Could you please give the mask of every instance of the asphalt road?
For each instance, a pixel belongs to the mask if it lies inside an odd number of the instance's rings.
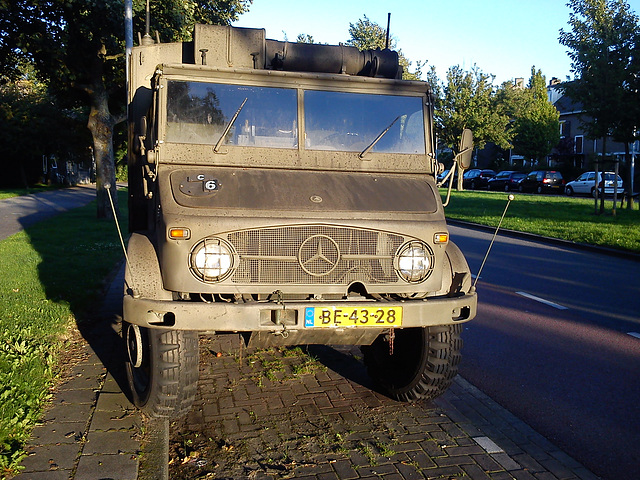
[[[478,282],[479,306],[477,318],[465,326],[462,376],[604,479],[637,478],[640,468],[640,262],[568,248],[499,236]],[[465,253],[473,273],[477,272],[491,239],[491,234],[452,226],[451,237]]]
[[[86,205],[96,198],[95,185],[92,184],[44,192],[11,198],[0,201],[0,240],[8,237],[37,222],[68,210]]]

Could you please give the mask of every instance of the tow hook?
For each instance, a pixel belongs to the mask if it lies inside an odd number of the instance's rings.
[[[275,303],[282,306],[283,309],[275,310],[273,320],[276,325],[282,325],[282,331],[273,331],[274,335],[279,335],[286,339],[286,338],[290,337],[286,327],[286,317],[289,312],[285,312],[285,305],[283,299],[283,293],[281,290],[277,290],[272,294],[275,295]]]

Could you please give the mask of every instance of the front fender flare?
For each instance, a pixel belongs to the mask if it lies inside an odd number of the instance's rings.
[[[125,271],[125,293],[136,298],[145,298],[157,300],[172,300],[173,297],[171,292],[164,289],[162,279],[157,252],[148,236],[138,233],[133,233],[128,241],[127,252],[128,262]]]

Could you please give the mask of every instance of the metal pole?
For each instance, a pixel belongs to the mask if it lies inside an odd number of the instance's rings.
[[[130,59],[133,43],[132,7],[132,0],[125,0],[125,16],[124,20],[125,24],[125,52],[126,72],[126,76],[125,80],[126,82],[127,106],[129,102],[128,93]]]

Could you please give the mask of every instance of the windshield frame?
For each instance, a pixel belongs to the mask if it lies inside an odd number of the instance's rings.
[[[431,89],[426,82],[394,80],[333,74],[314,74],[260,70],[236,69],[178,65],[161,65],[156,72],[155,80],[158,91],[156,125],[158,152],[158,162],[211,165],[215,164],[236,165],[276,168],[302,168],[320,170],[360,170],[423,173],[432,173],[436,169],[429,102]],[[228,145],[222,145],[219,153],[213,153],[213,145],[201,144],[179,144],[166,141],[167,83],[172,80],[258,87],[267,87],[293,89],[297,90],[298,106],[298,136],[305,132],[303,91],[318,90],[333,92],[360,93],[379,95],[394,95],[420,98],[422,103],[425,153],[383,153],[371,151],[363,159],[359,158],[360,151],[315,151],[305,149],[304,142],[299,141],[296,149],[263,148]]]

